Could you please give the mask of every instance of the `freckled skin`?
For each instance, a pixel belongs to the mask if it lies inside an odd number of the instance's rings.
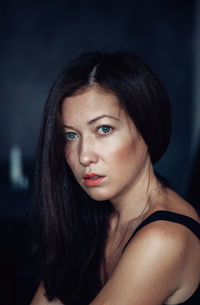
[[[69,128],[64,128],[64,132],[72,132],[75,137],[67,141],[66,148],[66,160],[70,167],[77,181],[86,192],[95,200],[114,200],[125,196],[129,196],[132,190],[144,173],[147,166],[150,161],[147,147],[132,121],[125,112],[121,109],[118,101],[115,96],[95,87],[93,87],[84,92],[65,99],[62,108],[62,116],[63,124]],[[90,187],[86,186],[83,179],[84,174],[93,172],[106,177],[98,186]],[[112,130],[108,133],[100,134],[98,128],[101,126],[111,126]],[[114,118],[104,117],[89,124],[88,122],[102,115],[108,115]]]

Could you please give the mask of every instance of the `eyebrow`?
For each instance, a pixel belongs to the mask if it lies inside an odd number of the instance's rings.
[[[99,116],[89,121],[88,122],[87,124],[89,125],[97,121],[98,120],[99,120],[105,117],[111,118],[116,120],[120,121],[120,119],[110,115],[102,115],[100,116]]]
[[[116,120],[119,121],[120,121],[120,119],[110,115],[105,115],[107,114],[103,115],[102,115],[95,118],[87,122],[88,125],[90,125],[99,120],[105,117],[111,118]],[[65,128],[74,129],[74,127],[66,125],[64,125]]]

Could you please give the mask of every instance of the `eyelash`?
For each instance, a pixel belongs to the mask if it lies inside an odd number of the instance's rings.
[[[98,135],[102,136],[111,134],[111,132],[112,132],[114,128],[108,125],[102,125],[96,128],[96,133],[97,131]],[[77,138],[78,135],[74,132],[66,132],[65,135],[66,141],[71,141],[75,139],[76,138]],[[100,129],[104,129],[104,132],[100,133],[102,132],[99,132]],[[107,132],[105,132],[105,129],[109,129],[109,131]],[[69,137],[69,135],[73,135],[74,137]]]
[[[73,132],[66,132],[65,135],[66,141],[70,141],[77,137],[77,134]],[[72,138],[67,137],[71,134],[72,136],[72,134],[76,136]]]
[[[98,134],[102,136],[105,135],[109,135],[112,131],[113,129],[114,128],[108,125],[102,125],[98,127],[97,126],[97,130]],[[109,131],[108,132],[104,132],[102,133],[98,132],[100,129],[104,129],[103,128],[107,129],[106,128],[108,129],[109,127]]]

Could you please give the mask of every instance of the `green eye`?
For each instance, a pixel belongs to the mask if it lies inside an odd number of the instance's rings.
[[[67,132],[66,131],[65,136],[67,140],[71,140],[77,137],[77,134],[73,132]]]
[[[109,134],[111,132],[112,128],[113,127],[108,126],[104,125],[106,126],[102,126],[98,128],[99,135],[100,134]]]

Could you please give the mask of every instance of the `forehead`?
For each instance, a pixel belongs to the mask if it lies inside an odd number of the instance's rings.
[[[61,110],[62,116],[65,120],[71,119],[75,116],[79,116],[81,120],[82,116],[86,116],[92,119],[94,115],[97,116],[104,114],[114,115],[119,117],[121,113],[121,107],[118,98],[113,94],[102,89],[98,86],[94,86],[89,88],[70,97],[65,98],[63,102]]]

